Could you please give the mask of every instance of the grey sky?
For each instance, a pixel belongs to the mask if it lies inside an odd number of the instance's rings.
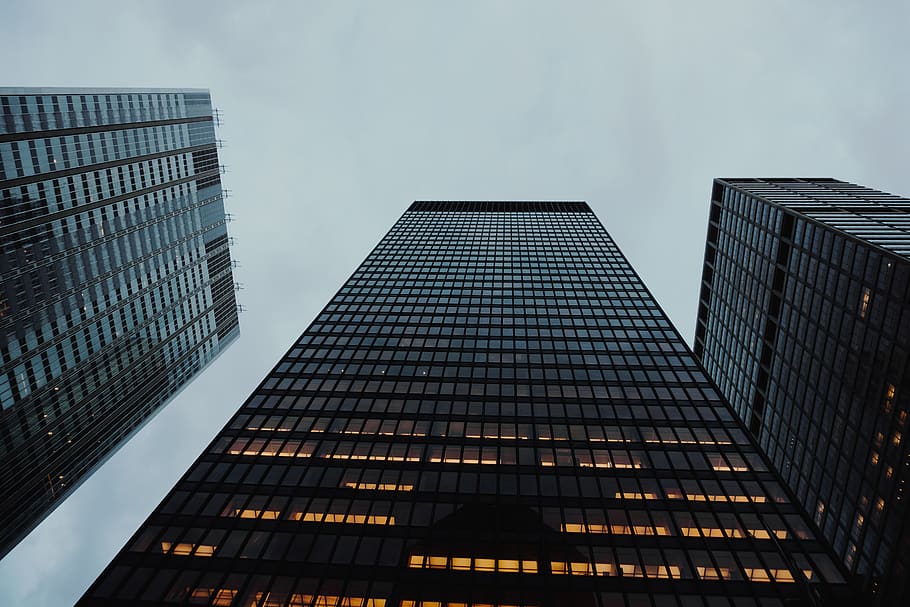
[[[0,85],[208,87],[224,116],[222,161],[230,168],[224,184],[234,192],[226,204],[239,220],[231,225],[243,306],[240,340],[0,563],[0,605],[56,606],[73,604],[238,406],[413,199],[587,199],[689,343],[693,334],[711,179],[716,176],[831,176],[910,196],[910,153],[909,4],[904,0],[864,3],[767,0],[760,2],[286,2],[50,2],[0,1]]]

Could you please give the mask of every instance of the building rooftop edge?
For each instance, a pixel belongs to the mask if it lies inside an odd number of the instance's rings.
[[[445,204],[466,203],[485,203],[508,204],[585,204],[589,204],[583,200],[415,200],[414,203],[441,203]]]
[[[209,88],[171,88],[149,87],[58,87],[0,86],[0,95],[16,95],[88,93],[92,94],[111,93],[211,93]]]
[[[787,177],[781,176],[771,177],[767,176],[761,177],[752,176],[750,177],[715,177],[713,181],[736,182],[751,182],[755,183],[770,182],[790,183],[797,182],[814,182],[837,183],[851,183],[839,179],[828,176],[823,176],[809,177],[805,176],[799,177]]]
[[[591,213],[591,209],[587,203],[583,201],[487,201],[415,201],[406,209],[411,212],[584,212]]]

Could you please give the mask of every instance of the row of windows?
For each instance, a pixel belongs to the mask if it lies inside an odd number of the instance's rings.
[[[182,118],[192,116],[211,115],[211,107],[207,94],[205,99],[196,99],[191,95],[177,93],[143,94],[132,93],[113,95],[108,94],[58,95],[0,95],[0,133],[14,133],[85,127],[89,126]]]
[[[676,340],[675,332],[643,329],[621,328],[596,330],[551,328],[547,329],[496,327],[487,328],[490,337],[553,337],[585,340],[578,345],[581,349],[592,343],[595,350],[615,350],[627,352],[688,352],[686,346]],[[462,356],[486,355],[488,362],[505,363],[522,362],[535,354],[519,350],[515,352],[502,351],[468,352],[453,351],[448,348],[473,348],[474,344],[469,340],[428,337],[373,337],[309,334],[301,338],[300,344],[335,346],[364,346],[412,348],[437,348],[451,352],[455,358],[446,358],[452,361],[462,360]],[[523,349],[540,350],[544,360],[553,355],[548,351],[568,349],[563,341],[540,340],[534,339],[521,344]],[[679,366],[696,367],[691,358],[680,359],[674,356],[668,356],[668,364],[675,367]],[[303,355],[326,357],[329,350],[307,349]],[[414,358],[410,353],[405,356],[406,360],[429,360],[421,353]],[[569,354],[573,356],[584,356],[585,364],[592,364],[587,357],[591,354]],[[417,327],[416,333],[428,334],[427,327]],[[343,350],[340,356],[347,357],[348,350]],[[614,321],[617,326],[625,321]],[[596,347],[598,343],[605,344],[600,348]]]
[[[361,442],[308,439],[251,439],[245,437],[236,439],[224,449],[230,455],[273,457],[319,458],[348,460],[395,461],[498,465],[536,465],[545,467],[562,466],[585,468],[645,468],[687,470],[713,470],[717,472],[745,472],[754,469],[764,471],[765,467],[759,458],[747,456],[752,468],[738,452],[663,451],[652,447],[645,451],[575,446],[569,448],[496,446],[484,441],[484,446],[467,444],[444,444],[428,442]],[[550,435],[536,440],[558,440]],[[418,434],[411,436],[419,438],[427,435]]]
[[[136,128],[125,128],[121,130],[49,137],[9,142],[0,142],[0,181],[20,178],[83,167],[89,169],[93,164],[118,160],[127,160],[132,157],[158,153],[206,143],[214,143],[214,132],[210,123],[198,123]]]
[[[376,350],[353,350],[350,356],[340,356],[345,362],[331,363],[284,363],[278,374],[290,373],[294,382],[282,382],[279,374],[269,387],[301,389],[315,380],[296,379],[299,374],[326,376],[343,376],[358,380],[375,380],[414,377],[427,378],[523,379],[528,380],[599,382],[649,382],[653,384],[705,382],[704,376],[699,371],[691,372],[670,366],[669,357],[641,355],[584,355],[588,359],[569,366],[567,360],[561,368],[539,366],[544,357],[540,354],[519,355],[526,360],[502,361],[498,351],[489,353],[483,351],[453,352],[425,350],[413,358],[426,364],[419,365],[385,364],[362,364],[350,361],[375,356]],[[465,363],[462,367],[455,364],[443,365],[448,360]],[[568,359],[570,355],[558,354],[558,359]],[[402,351],[401,361],[407,357],[407,351]],[[574,358],[582,359],[582,355],[573,355]],[[387,361],[396,358],[393,353]],[[681,361],[674,366],[681,366]]]
[[[5,190],[12,223],[30,220],[46,214],[58,214],[69,210],[68,216],[82,215],[81,207],[115,198],[123,198],[149,188],[161,189],[181,185],[192,177],[188,164],[188,153],[160,158],[123,164],[115,167],[63,176],[30,184],[9,190]],[[132,206],[138,211],[140,201],[119,200],[103,207],[108,209],[104,214],[110,222]],[[75,229],[63,228],[64,224],[60,224],[63,234],[86,227],[88,215],[76,220]]]
[[[326,433],[387,436],[431,436],[476,439],[581,441],[634,444],[651,443],[655,444],[746,445],[751,444],[741,428],[682,426],[652,426],[636,421],[634,425],[602,425],[600,415],[593,416],[586,424],[571,424],[559,423],[559,416],[549,416],[550,409],[541,403],[534,408],[546,422],[525,423],[508,421],[500,407],[499,415],[485,414],[487,421],[447,421],[442,417],[452,410],[431,401],[419,410],[433,416],[428,419],[410,419],[401,415],[402,411],[411,414],[418,412],[416,400],[412,407],[400,406],[394,410],[395,416],[346,417],[350,412],[330,417],[287,415],[240,415],[228,426],[254,432],[283,434]],[[374,410],[378,413],[385,413],[387,405],[380,405]],[[528,406],[527,414],[533,410]]]

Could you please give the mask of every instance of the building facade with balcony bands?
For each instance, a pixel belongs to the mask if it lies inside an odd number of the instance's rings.
[[[5,555],[82,481],[238,335],[239,330],[210,94],[198,89],[120,89],[0,88],[0,415],[0,556]]]
[[[813,519],[853,577],[853,582],[870,594],[872,604],[903,605],[910,593],[910,518],[907,507],[907,485],[910,480],[910,449],[906,438],[910,388],[907,366],[910,349],[910,309],[907,290],[910,276],[910,200],[834,179],[719,179],[714,182],[694,351],[727,399],[749,427],[808,516]]]
[[[79,605],[212,605],[241,607],[620,606],[771,606],[832,604],[845,588],[839,569],[692,354],[585,202],[415,202],[335,295],[83,597]]]

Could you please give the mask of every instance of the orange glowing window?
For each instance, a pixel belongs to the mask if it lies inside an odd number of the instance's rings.
[[[186,556],[192,555],[202,557],[212,557],[218,546],[210,545],[187,543],[181,543],[161,542],[162,553],[166,553],[171,552],[172,555]]]
[[[776,569],[772,569],[771,573],[775,581],[779,582],[788,583],[794,583],[795,581],[793,574],[787,569],[780,568]]]
[[[403,600],[398,604],[402,607],[537,607],[534,605],[525,603],[521,604],[491,603],[478,603],[434,601],[418,600]]]
[[[215,588],[200,588],[196,587],[190,592],[189,601],[190,604],[209,604],[218,607],[230,607],[238,593],[237,589]]]
[[[333,513],[311,512],[293,512],[290,516],[291,520],[307,522],[335,523],[340,524],[357,524],[380,525],[395,525],[395,516],[378,515]]]
[[[671,535],[672,531],[669,527],[661,525],[635,525],[617,524],[609,525],[601,523],[575,523],[570,522],[562,524],[562,532],[571,533],[606,534],[629,535],[658,535],[662,536]]]
[[[705,580],[716,580],[731,579],[732,577],[731,571],[727,568],[716,568],[712,566],[696,566],[696,573],[699,578]]]
[[[708,454],[707,456],[710,464],[713,470],[718,471],[731,471],[731,468],[720,454]]]
[[[614,496],[617,499],[641,500],[643,499],[650,500],[654,500],[659,499],[656,493],[650,492],[616,492]]]
[[[513,573],[538,573],[537,561],[530,560],[508,559],[500,559],[488,557],[453,556],[439,555],[429,555],[411,554],[408,560],[408,568],[449,569],[456,571],[471,571]]]
[[[896,387],[892,384],[888,384],[886,391],[886,395],[884,405],[884,409],[885,413],[890,413],[892,409],[893,405],[894,398],[896,391]]]
[[[362,482],[344,482],[343,487],[361,490],[392,491],[412,491],[415,485],[409,484],[379,483]]]
[[[771,582],[772,579],[768,571],[761,567],[755,567],[753,568],[744,568],[744,572],[747,579],[756,582]]]
[[[500,559],[498,563],[497,563],[499,571],[502,571],[506,573],[517,573],[522,570],[518,561],[514,559]]]
[[[770,532],[765,529],[747,529],[749,535],[755,539],[771,539],[773,533],[774,537],[781,539],[787,539],[788,535],[787,531],[783,529],[771,530]]]
[[[282,457],[293,457],[299,449],[301,442],[298,440],[288,440],[284,445],[277,453],[277,456]]]
[[[314,607],[385,607],[386,603],[386,599],[380,598],[325,595],[315,595],[296,594],[291,596],[291,601],[288,607],[308,607],[311,605]],[[295,601],[296,596],[300,600]]]
[[[598,468],[613,468],[613,463],[610,456],[610,452],[601,450],[593,450],[592,453],[594,462],[594,466]]]
[[[241,518],[255,519],[260,518],[268,520],[277,520],[280,516],[280,510],[269,510],[247,509],[236,508],[230,511],[230,516]]]
[[[633,563],[624,563],[616,564],[609,562],[595,561],[594,563],[583,561],[550,561],[551,572],[556,575],[590,576],[594,575],[609,576],[621,575],[625,577],[647,577],[661,579],[682,579],[682,568],[677,565],[649,565],[643,566]]]
[[[865,318],[871,301],[871,292],[870,288],[866,287],[863,290],[861,303],[860,314],[860,318]]]

